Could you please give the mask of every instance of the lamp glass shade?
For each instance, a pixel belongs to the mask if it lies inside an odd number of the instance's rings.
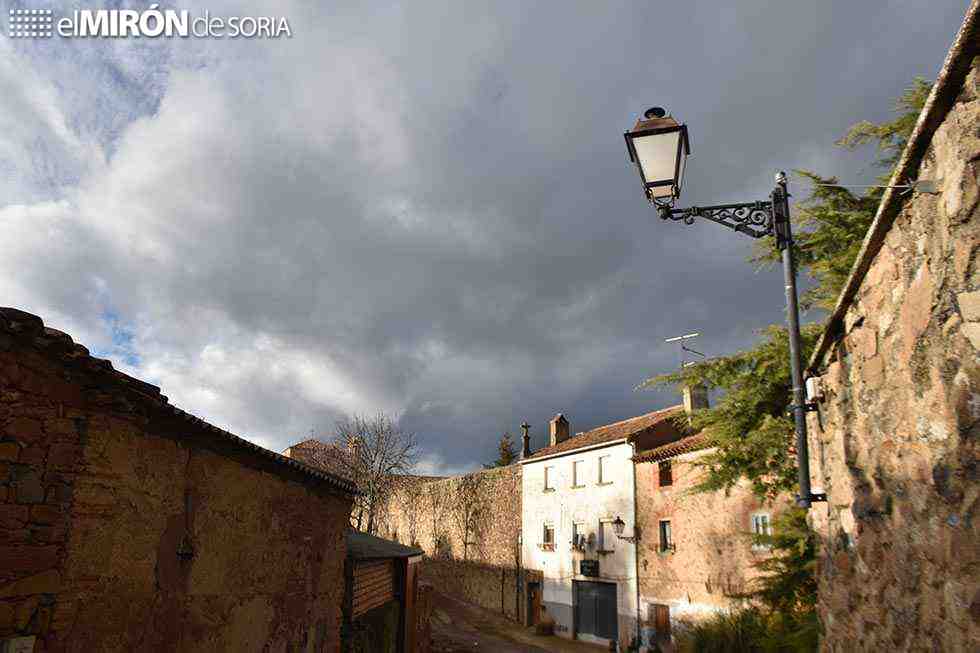
[[[652,199],[675,198],[680,194],[687,157],[690,151],[686,125],[678,125],[672,117],[638,120],[634,130],[625,134],[629,154],[632,161],[636,164],[648,196]]]
[[[668,197],[673,194],[675,183],[675,173],[677,169],[678,142],[680,138],[680,131],[669,132],[633,137],[633,143],[637,158],[645,183],[653,195],[659,197]]]

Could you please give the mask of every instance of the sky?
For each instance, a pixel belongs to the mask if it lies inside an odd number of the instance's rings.
[[[419,438],[421,473],[456,474],[493,459],[500,434],[530,422],[533,448],[546,444],[549,418],[561,411],[574,433],[680,402],[674,391],[635,390],[645,378],[677,368],[680,351],[663,338],[697,331],[695,349],[717,356],[750,346],[759,328],[784,320],[781,272],[748,264],[752,241],[713,224],[663,223],[647,205],[621,136],[648,106],[662,105],[690,128],[691,147],[682,205],[766,199],[776,171],[804,168],[858,184],[874,180],[873,151],[844,151],[833,144],[856,121],[888,119],[894,100],[916,75],[935,79],[968,5],[965,0],[896,1],[568,2],[252,2],[163,5],[216,16],[285,16],[292,36],[266,39],[19,39],[0,36],[0,304],[35,313],[129,374],[158,385],[174,405],[275,451],[314,434],[327,440],[342,415],[386,413]],[[0,23],[12,8],[51,9],[56,17],[77,9],[113,8],[119,3],[51,3],[0,2]],[[806,186],[791,176],[794,200],[806,198]]]

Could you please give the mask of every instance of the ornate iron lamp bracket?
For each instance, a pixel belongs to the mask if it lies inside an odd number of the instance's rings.
[[[669,205],[657,203],[657,207],[660,217],[665,220],[681,221],[688,225],[694,224],[695,218],[700,217],[727,227],[733,230],[755,238],[761,238],[775,233],[775,221],[772,201],[758,201],[754,202],[729,204],[703,207],[692,207],[676,209]]]

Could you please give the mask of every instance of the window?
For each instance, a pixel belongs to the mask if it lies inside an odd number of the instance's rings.
[[[659,524],[660,540],[660,551],[663,552],[673,551],[675,548],[672,537],[671,526],[670,520],[660,520]]]
[[[672,484],[672,466],[670,460],[667,460],[659,462],[659,483],[660,487],[671,486]]]
[[[615,542],[616,538],[612,521],[600,521],[599,528],[599,535],[598,550],[601,552],[611,552],[615,550]]]
[[[768,536],[772,534],[771,516],[767,513],[756,513],[751,516],[751,528],[753,535],[760,536]],[[770,545],[757,542],[753,544],[753,548],[762,549],[769,549]]]
[[[553,524],[547,522],[543,524],[543,530],[541,548],[544,550],[554,550],[555,532]]]
[[[585,478],[584,473],[585,461],[580,460],[572,462],[572,476],[573,478],[572,487],[583,487]]]
[[[586,530],[585,524],[579,523],[573,523],[572,528],[572,549],[583,551],[585,550],[587,541],[585,532]]]
[[[598,484],[607,484],[612,483],[611,457],[607,455],[605,456],[601,456],[598,460]]]
[[[555,488],[554,467],[550,466],[544,468],[544,491],[553,491]]]

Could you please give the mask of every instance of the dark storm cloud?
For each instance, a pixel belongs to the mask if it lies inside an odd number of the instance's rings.
[[[645,377],[677,366],[677,350],[662,344],[663,337],[700,330],[700,350],[719,355],[752,342],[752,330],[782,319],[782,291],[777,270],[757,271],[744,261],[751,243],[712,225],[662,224],[643,202],[636,173],[627,164],[621,133],[651,104],[662,104],[691,127],[693,150],[683,202],[703,204],[766,197],[776,169],[806,168],[864,181],[876,173],[865,157],[836,151],[832,142],[859,118],[886,118],[892,100],[915,75],[934,76],[963,14],[964,4],[742,2],[720,8],[717,3],[437,3],[338,8],[323,16],[302,7],[280,9],[297,24],[290,42],[193,45],[194,52],[168,53],[165,69],[149,76],[161,97],[128,79],[140,117],[117,135],[116,127],[80,133],[78,150],[95,141],[108,163],[92,165],[67,202],[3,208],[12,224],[83,225],[86,242],[97,242],[102,255],[93,260],[67,255],[57,283],[46,275],[23,277],[3,289],[24,308],[58,316],[97,339],[106,303],[131,323],[141,362],[135,372],[164,384],[166,393],[185,406],[279,450],[314,426],[323,433],[345,411],[391,410],[420,435],[430,466],[457,469],[491,458],[496,436],[528,419],[541,444],[548,417],[562,410],[577,431],[673,403],[671,394],[633,391]],[[54,92],[70,125],[100,124],[98,95]],[[24,238],[11,258],[18,265],[52,244]],[[41,53],[26,47],[18,52],[45,77]],[[120,70],[133,70],[124,50],[105,55]]]

